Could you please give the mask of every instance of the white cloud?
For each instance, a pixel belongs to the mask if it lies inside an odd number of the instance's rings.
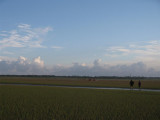
[[[26,60],[28,59],[22,56],[20,56],[17,61],[18,62],[21,64],[26,65],[24,64],[28,64],[30,63]]]
[[[47,27],[43,29],[41,28],[39,28],[36,30],[43,34],[48,33],[48,32],[54,30],[50,27]]]
[[[54,67],[54,69],[50,69],[54,72],[51,72],[55,75],[64,75],[68,76],[69,75],[92,76],[130,76],[128,75],[132,74],[132,76],[143,76],[152,77],[156,76],[156,77],[160,76],[160,71],[156,71],[155,69],[151,68],[147,68],[145,64],[142,62],[138,62],[136,63],[135,63],[128,65],[123,64],[119,65],[113,65],[97,64],[93,64],[93,66],[89,66],[87,65],[83,66],[83,65],[78,63],[74,63],[73,66],[69,67],[65,68],[67,67]],[[93,63],[95,63],[96,59]]]
[[[40,57],[35,58],[33,61],[30,60],[22,56],[21,56],[17,59],[10,60],[9,58],[1,57],[0,58],[0,74],[11,74],[16,75],[14,74],[19,75],[29,75],[38,74],[36,75],[47,74],[48,72],[49,71],[45,68],[44,63],[40,58]]]
[[[19,23],[18,28],[25,29],[30,29],[31,27],[31,25],[25,24],[20,24]]]
[[[119,47],[115,46],[117,47],[110,47],[106,50],[113,52],[128,52],[126,53],[130,52],[130,50],[123,47]]]
[[[45,35],[50,31],[53,29],[51,27],[39,28],[32,28],[31,25],[25,24],[19,24],[16,29],[9,31],[0,31],[0,48],[3,49],[1,48],[12,47],[20,47],[18,48],[27,47],[36,47],[40,48],[45,47],[41,44],[43,43],[43,39],[44,35]]]
[[[6,37],[8,35],[6,34],[1,33],[0,36],[2,37]]]
[[[94,66],[99,66],[102,60],[101,59],[97,59],[93,62]]]
[[[38,64],[42,67],[44,66],[44,61],[41,60],[40,56],[36,58],[35,57],[34,62]]]
[[[126,48],[125,46],[113,47],[115,46],[109,47],[107,50],[106,48],[107,52],[105,56],[109,57],[116,58],[117,61],[120,61],[120,59],[125,59],[126,57],[126,59],[130,57],[129,61],[136,62],[141,61],[148,65],[146,66],[154,67],[158,66],[160,67],[159,63],[160,55],[160,40],[153,40],[155,41],[142,42],[134,44],[129,44]],[[132,56],[132,60],[131,58]]]
[[[62,49],[64,47],[58,46],[52,46],[53,49]]]
[[[125,56],[129,54],[130,54],[131,50],[127,48],[119,46],[111,46],[113,47],[109,47],[107,50],[106,48],[107,54],[104,55],[106,56],[111,57],[115,58],[113,57],[118,57]]]
[[[2,53],[4,54],[13,55],[15,53],[7,51],[3,51]]]
[[[9,57],[5,56],[0,56],[0,61],[15,61],[17,59]]]
[[[142,62],[138,62],[127,65],[125,64],[111,65],[102,63],[102,62],[100,59],[94,60],[92,66],[82,63],[73,63],[73,65],[69,67],[63,66],[64,65],[59,65],[53,66],[49,68],[48,67],[44,65],[44,61],[39,57],[36,58],[32,60],[32,61],[22,56],[18,57],[20,58],[10,61],[9,62],[9,58],[0,57],[0,74],[10,74],[27,75],[31,75],[35,74],[40,75],[66,75],[66,76],[70,75],[89,76],[127,76],[131,74],[133,75],[131,76],[139,76],[156,77],[160,77],[160,70],[156,70],[153,68],[147,68],[146,64],[145,64]]]

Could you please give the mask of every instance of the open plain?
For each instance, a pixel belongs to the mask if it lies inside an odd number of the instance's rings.
[[[160,100],[160,92],[154,92],[134,91],[130,90],[128,91],[116,90],[112,90],[86,89],[58,87],[38,86],[0,85],[0,119],[3,120],[38,120],[91,120],[118,120],[116,119],[125,120],[152,120],[160,120]],[[103,87],[101,86],[114,87],[128,87],[128,79],[124,80],[114,80],[94,79],[93,78],[94,82],[87,78],[54,78],[20,77],[1,77],[0,83],[19,83],[42,84],[62,85],[83,86],[96,86]],[[143,82],[144,84],[144,88],[158,89],[158,85],[159,81],[155,79],[155,87],[152,81],[147,81]],[[153,86],[148,87],[149,83]]]

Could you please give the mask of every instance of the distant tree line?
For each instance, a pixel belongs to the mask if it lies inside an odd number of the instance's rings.
[[[96,78],[101,79],[131,79],[131,78],[136,80],[137,78],[137,80],[140,79],[160,79],[160,77],[146,77],[132,76],[134,77],[126,76],[122,77],[118,76],[62,76],[48,75],[0,75],[0,77],[43,77],[48,78],[52,77],[63,78],[94,78],[98,79]]]

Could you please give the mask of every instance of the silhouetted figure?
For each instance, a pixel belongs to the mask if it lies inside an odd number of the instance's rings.
[[[130,88],[133,88],[134,82],[134,80],[133,82],[131,78],[130,84]]]
[[[138,86],[140,90],[141,87],[141,81],[139,79]]]

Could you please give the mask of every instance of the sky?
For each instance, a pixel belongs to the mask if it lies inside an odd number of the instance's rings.
[[[143,76],[160,77],[160,20],[160,0],[60,0],[0,0],[0,74],[38,74],[65,75],[96,76],[127,76],[131,75],[136,76]]]

